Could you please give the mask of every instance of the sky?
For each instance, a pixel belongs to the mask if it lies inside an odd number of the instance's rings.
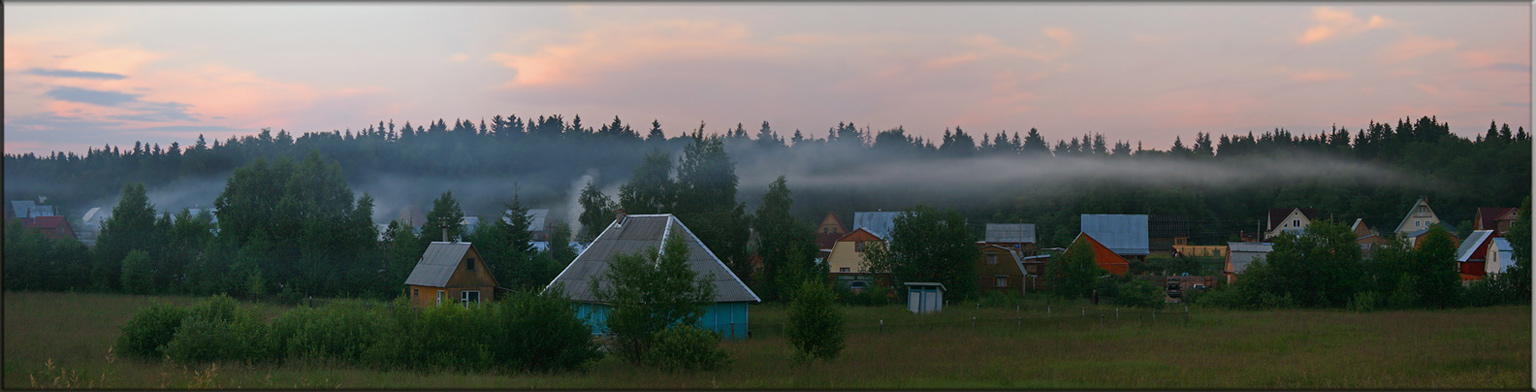
[[[1531,130],[1531,3],[1436,4],[1432,3],[1170,3],[1166,4],[928,3],[506,3],[332,3],[138,4],[5,2],[4,9],[4,153],[84,152],[89,146],[192,143],[200,133],[220,140],[269,128],[296,133],[364,128],[380,121],[425,125],[428,121],[559,114],[595,127],[617,117],[640,131],[657,119],[670,137],[704,126],[706,133],[723,132],[741,122],[753,134],[764,120],[787,139],[796,129],[817,138],[842,121],[877,131],[898,127],[934,141],[955,126],[971,134],[1038,130],[1050,142],[1091,133],[1165,150],[1179,137],[1188,145],[1196,133],[1235,134],[1283,128],[1313,135],[1337,125],[1354,131],[1370,123],[1433,115],[1467,138],[1483,133],[1491,120]]]

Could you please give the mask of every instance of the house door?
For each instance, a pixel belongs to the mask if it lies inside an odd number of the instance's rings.
[[[445,293],[446,292],[442,290],[438,290],[437,293],[436,303],[437,305],[441,305],[443,301]]]
[[[466,308],[470,303],[480,304],[480,292],[477,290],[465,290],[461,292],[461,302],[465,304]]]

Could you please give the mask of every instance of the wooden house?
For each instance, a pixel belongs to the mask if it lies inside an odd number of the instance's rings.
[[[1462,274],[1474,276],[1478,279],[1486,275],[1485,267],[1488,250],[1494,238],[1494,230],[1475,230],[1462,242],[1455,254],[1459,272]]]
[[[854,290],[861,290],[875,284],[875,277],[864,267],[866,259],[865,252],[866,247],[874,243],[884,244],[885,240],[864,228],[858,228],[838,239],[834,244],[826,261],[829,268],[830,277],[835,283]]]
[[[978,279],[977,287],[984,291],[1013,292],[1023,294],[1027,273],[1023,264],[1023,258],[1019,252],[1011,248],[995,244],[983,243],[978,243],[980,255],[976,263],[976,268]]]
[[[1248,265],[1254,261],[1264,257],[1273,250],[1273,243],[1241,242],[1229,242],[1228,247],[1229,251],[1223,272],[1227,279],[1228,284],[1234,283],[1237,275],[1243,273]]]
[[[441,305],[445,303],[460,303],[466,306],[472,303],[488,302],[494,300],[494,293],[497,283],[491,272],[470,243],[466,242],[431,242],[405,282],[411,299],[411,304],[416,307],[424,307]]]
[[[1073,244],[1083,241],[1087,243],[1092,251],[1095,264],[1106,271],[1113,274],[1122,275],[1128,273],[1129,265],[1128,260],[1087,233],[1081,233],[1074,239]]]
[[[1511,244],[1507,238],[1499,237],[1494,237],[1488,247],[1485,258],[1485,275],[1490,275],[1503,273],[1507,273],[1516,262]]]
[[[1392,242],[1364,224],[1363,219],[1357,218],[1350,227],[1351,230],[1357,238],[1356,243],[1360,246],[1362,257],[1369,257],[1374,249],[1388,244]]]
[[[1048,284],[1042,279],[1045,269],[1045,265],[1049,262],[1050,256],[1042,254],[1034,256],[1025,256],[1020,260],[1020,264],[1025,273],[1022,291],[1026,293],[1031,292],[1037,292],[1048,288]]]
[[[1406,233],[1400,233],[1399,238],[1405,238],[1410,246],[1414,249],[1418,249],[1423,240],[1427,237],[1431,228],[1426,228]],[[1460,237],[1448,227],[1442,226],[1450,235],[1454,243],[1458,246],[1461,242]]]
[[[1187,245],[1190,234],[1190,224],[1187,216],[1162,215],[1150,215],[1147,222],[1148,230],[1148,242],[1149,252],[1170,255],[1175,252],[1175,246],[1182,245]]]
[[[1440,223],[1440,220],[1427,203],[1427,198],[1421,196],[1409,210],[1407,214],[1393,232],[1400,235],[1428,229],[1433,225]]]
[[[1035,254],[1037,250],[1035,225],[1025,223],[1003,224],[987,223],[985,227],[984,238],[983,242],[1007,248],[1026,256]]]
[[[1316,219],[1317,213],[1315,208],[1271,208],[1268,215],[1268,226],[1262,238],[1267,240],[1284,233],[1289,233],[1295,235],[1301,235],[1309,224]]]
[[[1473,223],[1473,230],[1493,230],[1493,237],[1504,237],[1516,218],[1518,218],[1519,208],[1478,208]]]
[[[816,242],[819,249],[830,249],[835,242],[844,235],[848,233],[848,229],[838,217],[835,212],[828,212],[815,231],[817,237]]]
[[[1101,244],[1116,255],[1126,259],[1133,258],[1144,260],[1149,252],[1148,215],[1141,215],[1082,214],[1080,218],[1081,233],[1091,236],[1092,240]]]
[[[1204,257],[1225,257],[1228,248],[1224,245],[1189,245],[1174,245],[1172,255],[1177,256]]]
[[[714,302],[707,306],[699,326],[719,332],[727,339],[740,339],[749,336],[747,303],[760,302],[759,297],[749,288],[680,221],[670,214],[625,215],[621,212],[616,220],[606,227],[545,289],[560,286],[577,306],[578,317],[588,324],[593,334],[608,334],[606,319],[611,307],[598,300],[590,290],[592,282],[602,283],[610,262],[616,255],[646,252],[662,252],[666,239],[681,235],[689,248],[688,266],[701,277],[712,276],[715,292]]]

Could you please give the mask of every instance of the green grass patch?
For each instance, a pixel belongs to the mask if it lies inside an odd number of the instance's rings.
[[[613,357],[602,359],[585,372],[507,375],[480,373],[384,371],[295,360],[279,365],[222,364],[195,366],[139,362],[109,353],[121,325],[139,309],[158,302],[187,307],[200,298],[101,294],[12,292],[5,295],[4,388],[452,388],[764,388],[787,389],[828,388],[1258,388],[1262,389],[1319,388],[1529,388],[1531,315],[1529,306],[1510,306],[1433,311],[1348,312],[1291,310],[1254,312],[1191,308],[1186,320],[1182,306],[1159,312],[1154,322],[1150,311],[1121,309],[1117,320],[1114,307],[1029,298],[1017,309],[956,304],[937,314],[914,315],[899,306],[842,308],[848,319],[846,348],[836,361],[797,364],[780,327],[786,310],[780,305],[754,305],[749,311],[753,338],[720,344],[734,362],[728,370],[674,375],[633,366]],[[292,308],[273,305],[256,305],[269,318]]]

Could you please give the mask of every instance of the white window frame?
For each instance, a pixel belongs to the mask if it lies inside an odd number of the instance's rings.
[[[470,293],[474,293],[474,303],[477,304],[481,303],[482,298],[479,290],[461,290],[461,303],[466,307],[468,307],[470,302]]]
[[[995,275],[995,287],[1008,287],[1008,275]]]
[[[438,290],[437,293],[436,305],[441,305],[443,301],[446,291],[444,290]]]

